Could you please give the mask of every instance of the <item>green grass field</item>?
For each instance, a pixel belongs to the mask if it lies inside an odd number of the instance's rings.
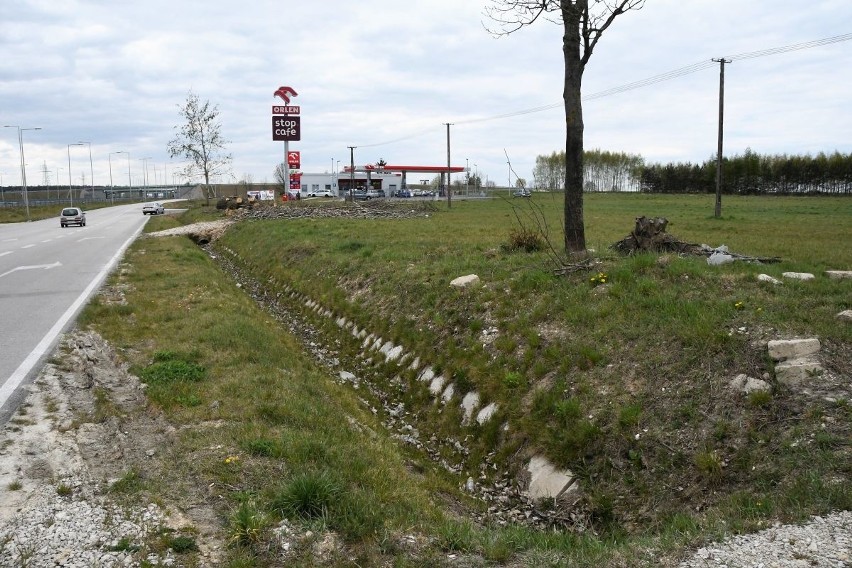
[[[362,359],[360,342],[294,300],[289,308],[320,331],[323,342],[335,348],[341,368],[358,368],[415,414],[421,438],[462,439],[470,452],[455,459],[464,473],[452,476],[423,455],[389,438],[375,393],[338,384],[333,372],[308,356],[283,323],[257,305],[211,258],[184,237],[139,240],[127,253],[126,266],[108,284],[128,286],[126,306],[95,300],[80,319],[116,344],[146,383],[151,403],[178,425],[191,426],[218,419],[225,425],[213,431],[186,427],[176,445],[177,463],[168,474],[204,487],[212,483],[231,488],[218,503],[230,566],[275,566],[270,528],[283,517],[316,535],[334,530],[345,544],[331,565],[435,566],[454,554],[473,565],[550,566],[620,566],[674,565],[687,547],[717,537],[852,506],[849,395],[811,396],[777,383],[764,344],[772,338],[819,337],[827,376],[847,385],[852,371],[852,327],[835,316],[852,306],[852,280],[826,279],[825,269],[852,270],[852,200],[839,198],[723,198],[723,218],[713,218],[713,196],[587,195],[585,205],[587,240],[598,263],[593,269],[557,277],[552,253],[511,251],[510,235],[522,226],[544,233],[559,251],[562,202],[558,196],[536,193],[530,202],[506,199],[433,205],[411,218],[373,220],[340,218],[244,221],[235,225],[214,246],[219,256],[236,256],[242,279],[258,282],[274,295],[288,288],[398,346],[451,379],[460,395],[473,390],[500,408],[486,425],[462,426],[457,405],[436,405],[410,371]],[[485,507],[458,490],[487,458],[514,475],[536,453],[579,476],[584,496],[581,508],[589,530],[582,534],[473,521]],[[708,266],[704,259],[645,254],[622,259],[607,248],[629,233],[639,215],[667,217],[670,233],[687,242],[726,245],[735,253],[784,259],[780,264]],[[184,216],[150,219],[148,231],[218,217],[222,213],[195,203]],[[771,382],[769,395],[746,397],[727,388],[729,381],[740,372]],[[817,279],[774,286],[756,281],[759,272],[779,278],[784,271],[813,272]],[[483,286],[462,290],[448,286],[453,277],[477,273]],[[316,562],[309,545],[296,551],[300,563]],[[424,538],[414,549],[399,544],[411,534]],[[159,496],[181,502],[165,485]]]

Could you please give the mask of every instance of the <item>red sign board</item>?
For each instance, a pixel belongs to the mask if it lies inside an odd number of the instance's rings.
[[[272,125],[273,141],[300,141],[300,117],[290,116],[272,116]]]
[[[273,105],[272,108],[272,115],[296,115],[300,114],[300,106],[296,105]]]
[[[300,151],[290,151],[287,155],[288,166],[291,168],[301,168],[300,161]]]

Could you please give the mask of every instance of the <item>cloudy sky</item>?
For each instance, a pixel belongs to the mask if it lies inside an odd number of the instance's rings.
[[[284,0],[0,0],[0,124],[43,129],[23,132],[28,185],[41,185],[45,168],[52,183],[69,183],[69,143],[90,142],[95,184],[109,184],[109,153],[127,151],[135,186],[142,180],[143,163],[147,165],[149,183],[171,181],[180,164],[168,157],[166,147],[180,121],[178,108],[190,91],[219,108],[222,130],[233,158],[233,176],[221,181],[272,181],[274,168],[284,157],[284,143],[271,141],[271,109],[278,86],[290,86],[299,93],[291,102],[301,107],[302,140],[289,145],[302,153],[302,172],[324,172],[349,163],[349,146],[356,146],[355,163],[446,165],[446,126],[450,122],[452,164],[466,166],[502,186],[509,182],[507,154],[517,175],[531,180],[535,157],[563,148],[561,25],[544,21],[505,37],[495,37],[485,29],[496,25],[483,14],[493,0],[376,0],[319,2]],[[602,38],[583,77],[586,147],[640,154],[647,162],[702,161],[715,154],[717,141],[719,65],[700,65],[721,57],[732,59],[725,72],[725,154],[742,153],[748,146],[758,153],[852,152],[852,40],[756,57],[756,52],[852,34],[852,4],[845,0],[647,0],[644,9],[620,16]],[[20,184],[20,161],[16,128],[0,129],[0,174],[3,186]],[[88,147],[70,147],[73,183],[89,180]],[[115,183],[125,183],[128,171],[127,155],[111,155]],[[618,88],[672,73],[676,77],[627,91]]]

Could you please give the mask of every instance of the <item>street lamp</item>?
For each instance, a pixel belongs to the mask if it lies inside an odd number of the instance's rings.
[[[138,160],[143,161],[143,179],[142,202],[147,198],[147,160],[152,159],[151,157],[145,157]]]
[[[112,152],[108,154],[109,167],[110,183],[110,191],[113,203],[114,203],[114,187],[112,175],[111,162],[111,155],[116,154],[126,154],[126,151],[115,151],[117,152]]]
[[[80,146],[84,145],[83,143],[79,143],[67,144],[68,163],[69,183],[69,195],[70,205],[73,206],[73,200],[72,177],[70,156],[70,146]]]
[[[24,154],[22,132],[25,130],[41,130],[41,127],[27,128],[22,128],[16,125],[4,125],[4,128],[17,128],[18,133],[19,144],[21,163],[22,192],[26,209],[27,220],[30,221],[30,214],[28,200]]]
[[[78,144],[83,144],[88,145],[89,149],[90,167],[90,181],[92,193],[92,198],[94,198],[94,187],[93,170],[92,159],[91,146],[91,142],[80,141]]]
[[[57,166],[56,171],[56,184],[57,190],[56,195],[58,200],[59,200],[60,192],[60,173],[61,169],[65,169]],[[50,200],[50,195],[48,190],[48,200]]]
[[[111,162],[111,155],[116,154],[125,154],[128,152],[124,151],[117,151],[115,152],[110,152],[108,155],[109,164],[110,184],[110,188],[112,189],[114,188],[112,175]]]

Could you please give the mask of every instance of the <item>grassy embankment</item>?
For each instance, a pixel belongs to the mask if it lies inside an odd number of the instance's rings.
[[[299,346],[185,237],[140,241],[127,253],[128,269],[110,283],[129,285],[126,306],[93,303],[82,318],[121,348],[148,385],[151,401],[179,425],[221,420],[219,429],[189,428],[179,441],[174,475],[231,488],[220,503],[233,567],[270,563],[268,527],[282,517],[339,533],[350,549],[351,564],[433,565],[450,552],[531,565],[641,565],[696,540],[850,506],[849,403],[843,396],[809,396],[775,383],[762,340],[815,335],[823,342],[828,372],[849,378],[852,329],[834,316],[851,305],[852,282],[825,279],[824,269],[852,269],[852,201],[832,198],[725,198],[723,219],[713,219],[710,196],[589,195],[586,200],[587,237],[602,262],[594,271],[554,277],[546,253],[510,251],[505,248],[520,216],[530,226],[527,203],[505,201],[441,204],[430,215],[406,220],[315,219],[240,223],[219,243],[239,252],[246,271],[261,281],[280,281],[371,331],[402,346],[453,379],[460,395],[471,389],[499,405],[498,418],[483,426],[461,427],[456,405],[441,411],[420,388],[410,388],[404,403],[420,411],[422,435],[469,437],[469,472],[493,449],[508,467],[519,467],[510,458],[536,451],[580,475],[596,537],[476,525],[463,520],[465,507],[477,507],[455,492],[459,482],[390,442],[358,397],[370,397],[338,385],[300,350]],[[623,237],[641,214],[669,218],[669,232],[686,241],[728,245],[736,253],[784,258],[779,265],[736,264],[710,269],[702,259],[643,255],[623,260],[608,253],[607,245]],[[771,394],[747,397],[728,390],[727,382],[738,373],[769,377]],[[537,194],[534,199],[558,249],[561,200]],[[772,286],[755,282],[760,271],[777,277],[787,270],[815,272],[818,280]],[[151,219],[150,230],[217,216],[218,212],[194,208],[181,219]],[[359,344],[343,342],[333,322],[313,322],[343,346],[342,359],[357,357]],[[484,279],[481,289],[450,290],[449,280],[471,272]],[[413,551],[399,544],[401,534],[435,537]],[[169,487],[152,483],[146,490],[167,499]],[[482,342],[485,329],[497,329],[494,341]],[[377,380],[391,369],[376,363]]]

